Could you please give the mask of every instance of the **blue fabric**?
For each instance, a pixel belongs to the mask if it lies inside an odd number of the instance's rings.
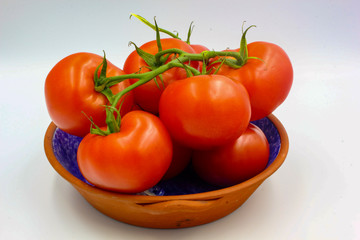
[[[164,195],[175,195],[199,193],[219,189],[219,187],[210,185],[204,182],[195,175],[190,166],[184,172],[175,178],[160,182],[155,186],[144,193],[145,194],[152,194],[161,196]],[[77,150],[82,138],[68,134],[57,128],[53,137],[53,148],[56,157],[61,164],[66,169],[73,175],[83,181],[89,184],[80,172],[77,162]],[[274,124],[267,118],[263,118],[252,123],[258,126],[263,131],[267,138],[270,146],[270,155],[267,167],[274,161],[280,149],[281,143],[279,133]]]

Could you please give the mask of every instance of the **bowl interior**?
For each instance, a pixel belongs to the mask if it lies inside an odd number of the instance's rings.
[[[200,193],[220,189],[220,188],[206,183],[197,177],[189,166],[183,173],[176,177],[168,180],[159,182],[156,186],[142,193],[144,195],[168,196],[173,195],[179,195]],[[53,150],[56,158],[63,167],[74,176],[87,184],[91,185],[83,176],[80,171],[77,162],[77,150],[82,138],[71,135],[57,128],[54,133],[52,141]],[[279,152],[281,144],[280,134],[272,121],[268,117],[252,122],[263,131],[267,138],[270,146],[270,154],[267,166],[271,165],[276,158]]]

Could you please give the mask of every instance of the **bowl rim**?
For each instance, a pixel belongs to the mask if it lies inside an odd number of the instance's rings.
[[[160,196],[144,195],[137,195],[114,192],[101,189],[86,183],[74,176],[62,166],[55,156],[53,149],[52,142],[53,136],[57,127],[53,122],[50,123],[46,131],[44,139],[44,145],[45,153],[49,162],[57,173],[70,183],[76,187],[95,194],[101,194],[110,197],[116,196],[120,198],[125,198],[129,200],[148,202],[157,201],[180,200],[203,199],[214,199],[225,194],[247,188],[252,185],[255,185],[262,182],[276,171],[284,162],[288,152],[289,146],[289,141],[287,133],[284,127],[278,118],[277,118],[271,113],[267,118],[273,123],[279,132],[281,144],[278,154],[272,163],[263,171],[257,175],[241,183],[228,187],[210,191],[199,193],[179,195]]]

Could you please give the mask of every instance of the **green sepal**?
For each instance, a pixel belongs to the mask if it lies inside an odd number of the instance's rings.
[[[194,27],[193,22],[193,20],[190,24],[187,35],[187,38],[186,43],[189,44],[190,44],[190,38],[192,34]]]
[[[230,59],[226,58],[225,60],[224,58],[224,64],[225,64],[229,66],[234,69],[237,69],[242,67],[242,66],[241,64],[240,66],[238,61],[234,59]]]
[[[120,114],[119,110],[114,107],[110,106],[105,106],[106,114],[106,123],[108,127],[108,131],[111,133],[115,133],[120,131],[120,119],[119,121]],[[117,118],[115,118],[114,113],[115,111],[117,114]]]
[[[257,57],[249,57],[246,59],[253,59],[258,60],[264,63],[266,62],[262,59]]]
[[[170,52],[169,54],[163,55],[160,57],[160,61],[161,65],[165,64],[165,63],[169,58],[172,54]]]
[[[87,114],[86,113],[82,111],[82,112],[85,116],[91,123],[90,128],[90,133],[93,134],[99,135],[102,136],[106,136],[110,134],[108,131],[105,131],[99,128],[94,122],[92,118],[92,117],[87,116]]]
[[[148,53],[140,48],[133,42],[129,42],[129,45],[134,45],[135,49],[139,56],[145,61],[148,66],[152,69],[155,67],[156,67],[156,61],[155,56],[149,53]]]
[[[90,129],[90,133],[93,134],[99,135],[102,136],[106,136],[110,134],[108,131],[105,131],[101,129],[97,126],[92,124],[92,125]],[[95,128],[93,127],[94,125],[95,127]]]
[[[223,65],[226,59],[227,58],[223,58],[221,59],[216,61],[213,63],[218,62],[220,62],[220,65],[216,68],[214,73],[213,73],[215,76]]]
[[[211,71],[206,68],[208,68],[209,60],[210,59],[206,58],[206,54],[207,55],[209,51],[204,51],[201,53],[203,57],[202,62],[202,66],[201,73],[202,75],[206,75],[210,73]]]
[[[207,73],[207,61],[204,59],[203,58],[202,65],[201,74],[204,75],[208,74]]]
[[[105,130],[101,129],[98,125],[95,124],[92,118],[92,117],[87,116],[85,112],[82,112],[87,118],[91,123],[90,129],[90,133],[102,136],[106,136],[110,134],[115,133],[120,131],[121,118],[120,111],[116,108],[112,106],[108,105],[107,106],[103,106],[105,107],[106,115],[106,119],[107,129]],[[120,106],[120,110],[123,103],[123,102],[121,102]],[[116,113],[116,117],[115,118],[114,113]]]
[[[136,18],[151,28],[155,30],[155,26],[153,25],[144,18],[142,16],[132,13],[130,13],[130,20],[132,16],[136,17]]]
[[[133,15],[135,17],[148,26],[154,30],[156,30],[156,26],[152,24],[144,18],[142,16],[132,13],[130,15],[130,19]],[[164,33],[174,38],[179,39],[181,39],[178,37],[178,33],[176,34],[174,34],[167,30],[160,28],[158,28],[160,33],[161,32]]]
[[[95,71],[94,76],[94,84],[95,86],[99,86],[99,79],[98,75],[100,75],[98,73],[100,68],[103,64],[103,61],[102,63],[98,65]]]
[[[106,95],[106,97],[110,104],[112,104],[114,95],[111,90],[109,86],[108,88],[107,85],[101,92],[105,97]],[[105,83],[104,85],[106,85]]]
[[[94,80],[95,90],[98,92],[102,92],[105,87],[107,79],[106,80],[107,63],[105,51],[103,51],[104,53],[103,59],[102,63],[98,65],[95,71],[94,76]],[[99,76],[99,70],[101,66],[102,68],[100,74]]]
[[[164,90],[165,87],[165,84],[164,83],[162,74],[159,74],[158,76],[160,80],[161,84]],[[155,83],[158,89],[161,90],[161,88],[158,82],[157,77],[156,76],[153,80]]]
[[[103,51],[104,55],[103,57],[102,68],[100,75],[100,80],[106,78],[107,65],[107,61],[105,51]]]
[[[159,74],[158,76],[162,85],[163,89],[165,89],[165,86],[163,78],[163,74]],[[157,79],[155,77],[154,81],[157,83]],[[160,88],[159,85],[158,87]]]
[[[242,65],[246,64],[248,57],[248,52],[246,36],[248,30],[253,27],[257,27],[254,25],[252,25],[249,27],[244,31],[242,26],[242,35],[240,44],[240,48],[239,52],[242,60],[241,66]],[[244,24],[243,25],[244,27]]]
[[[94,82],[95,86],[98,86],[102,84],[101,81],[104,78],[106,78],[106,73],[107,63],[105,51],[103,49],[104,57],[103,55],[103,60],[97,67],[94,74]],[[101,66],[102,68],[102,69],[99,76],[99,70]]]
[[[154,17],[155,28],[156,34],[156,39],[158,50],[159,53],[160,51],[161,53],[162,49],[161,41],[159,28],[156,21],[156,18]]]
[[[179,61],[181,60],[177,58],[177,59],[179,62],[180,63],[181,63],[183,68],[186,72],[188,78],[194,76],[194,75],[191,70],[190,70],[188,65],[187,65],[181,61]]]
[[[157,81],[157,80],[156,76],[153,80],[155,83],[158,89],[161,90],[160,86]]]

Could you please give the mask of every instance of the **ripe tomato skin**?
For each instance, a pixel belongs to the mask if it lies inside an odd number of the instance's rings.
[[[183,79],[187,77],[186,72],[183,68],[177,68],[177,67],[168,70],[162,74],[163,85],[159,77],[156,78],[158,85],[152,80],[140,86],[133,90],[135,99],[135,101],[140,107],[146,111],[156,114],[158,113],[158,106],[160,97],[164,89],[172,82],[176,80]],[[124,71],[128,74],[135,73],[139,72],[140,73],[148,72],[149,70],[145,61],[140,57],[136,51],[133,51],[128,57],[125,62],[123,67]],[[172,38],[165,38],[161,39],[162,49],[164,50],[172,48],[177,48],[181,50],[185,51],[189,53],[195,53],[191,46],[185,42],[178,39]],[[158,49],[156,40],[143,44],[140,48],[141,49],[153,55],[157,53]],[[190,65],[198,69],[198,62],[193,61]],[[130,79],[131,85],[139,79]]]
[[[80,171],[89,182],[100,188],[112,191],[127,193],[134,193],[141,192],[155,185],[163,176],[167,170],[171,162],[172,156],[172,144],[171,139],[166,129],[158,117],[152,114],[142,111],[131,111],[122,118],[120,132],[111,134],[105,137],[93,134],[86,135],[79,145],[77,156]]]
[[[195,171],[201,178],[209,183],[220,186],[229,186],[237,184],[253,177],[265,169],[269,158],[269,144],[263,132],[256,126],[250,123],[246,131],[236,140],[228,144],[206,151],[195,151],[193,155],[193,159],[192,163]]]
[[[291,88],[293,80],[293,70],[291,62],[288,56],[284,50],[278,46],[274,44],[266,42],[254,42],[249,44],[248,45],[248,55],[251,57],[256,57],[262,59],[249,59],[245,65],[238,69],[234,69],[224,64],[217,73],[231,78],[242,83],[248,91],[251,103],[252,112],[251,121],[257,120],[267,116],[275,110],[287,97]],[[238,49],[231,51],[240,51]]]
[[[249,99],[245,88],[240,84],[224,76],[216,75],[201,75],[174,82],[166,88],[161,97],[159,107],[159,116],[169,131],[173,139],[181,144],[190,148],[197,149],[209,148],[224,144],[229,141],[236,139],[248,127],[251,112]]]
[[[190,44],[190,45],[193,49],[195,52],[196,53],[202,53],[204,51],[208,51],[210,50],[206,47],[202,45],[198,44]]]
[[[171,163],[167,171],[163,177],[162,180],[167,180],[172,178],[178,175],[188,166],[191,161],[192,153],[192,149],[189,148],[182,145],[175,141],[172,141],[173,145],[173,155]]]
[[[99,126],[105,126],[105,120],[106,116],[104,106],[108,104],[108,101],[104,95],[94,90],[94,74],[97,67],[102,61],[103,57],[90,53],[80,52],[82,53],[76,53],[66,57],[56,64],[49,73],[45,82],[45,96],[47,108],[51,119],[62,130],[70,134],[83,137],[90,131],[90,122],[82,112],[86,113],[87,116],[92,117],[94,122]],[[121,116],[130,111],[133,104],[133,99],[132,92],[119,101],[124,100],[121,110]],[[123,71],[108,61],[107,76],[124,75]],[[126,80],[110,88],[114,94],[119,92],[131,84]]]

